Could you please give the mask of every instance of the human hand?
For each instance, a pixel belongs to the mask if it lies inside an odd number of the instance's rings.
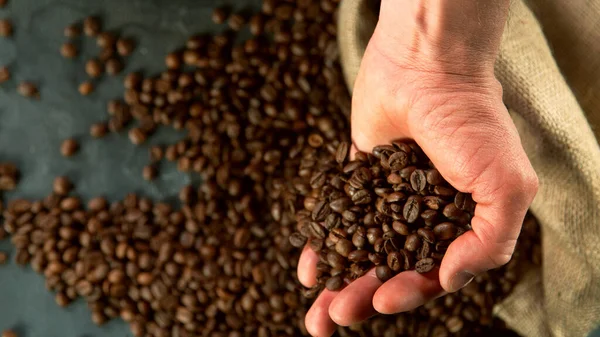
[[[419,274],[414,271],[405,271],[382,284],[372,270],[340,291],[334,292],[324,289],[307,314],[305,319],[307,330],[314,336],[330,336],[336,328],[336,324],[347,326],[364,320],[376,313],[390,314],[411,310],[444,293],[457,291],[468,283],[474,276],[507,263],[510,259],[526,212],[537,190],[537,178],[522,147],[517,131],[502,101],[502,88],[494,76],[493,67],[499,38],[486,48],[473,48],[459,39],[449,48],[429,31],[414,26],[411,35],[399,29],[392,29],[383,15],[366,51],[354,88],[351,125],[354,146],[363,152],[398,138],[412,138],[419,144],[445,179],[460,191],[471,193],[477,204],[471,224],[473,229],[457,238],[449,247],[439,269],[426,274]],[[307,288],[316,284],[316,264],[319,258],[311,249],[305,248],[298,266],[298,278]],[[394,0],[383,1],[382,6],[391,6]],[[389,12],[390,8],[382,8],[382,13]]]

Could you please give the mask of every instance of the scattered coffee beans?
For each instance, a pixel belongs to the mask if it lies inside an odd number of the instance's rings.
[[[66,157],[70,157],[77,153],[78,149],[79,149],[79,145],[76,140],[72,139],[67,139],[62,142],[60,149],[62,156]]]
[[[13,27],[12,22],[8,19],[0,19],[0,37],[11,37],[13,33]]]
[[[107,32],[102,32],[98,34],[96,38],[96,42],[97,46],[103,49],[106,49],[113,48],[117,40],[113,33]]]
[[[61,55],[65,58],[69,58],[70,59],[76,57],[78,53],[78,51],[76,47],[73,43],[69,42],[65,42],[61,47],[60,51]]]

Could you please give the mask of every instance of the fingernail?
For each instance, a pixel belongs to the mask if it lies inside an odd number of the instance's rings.
[[[459,290],[464,287],[473,280],[474,276],[474,275],[466,271],[462,271],[458,273],[452,278],[452,279],[450,283],[451,288],[451,292],[454,292]]]

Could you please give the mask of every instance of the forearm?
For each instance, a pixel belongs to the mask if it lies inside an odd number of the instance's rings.
[[[428,61],[432,60],[453,63],[464,63],[463,67],[492,67],[497,55],[504,27],[508,14],[509,0],[382,0],[382,4],[378,30],[387,44],[384,48],[394,49],[397,56],[405,58],[418,57]]]

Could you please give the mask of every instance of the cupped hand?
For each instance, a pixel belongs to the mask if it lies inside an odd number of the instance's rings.
[[[365,53],[354,88],[351,119],[353,144],[357,150],[370,151],[373,147],[401,138],[412,138],[418,143],[445,179],[459,191],[471,193],[477,204],[471,224],[473,229],[458,237],[449,247],[440,268],[426,274],[409,271],[402,272],[383,284],[372,270],[340,291],[334,292],[325,289],[314,302],[305,319],[307,330],[314,336],[330,336],[338,325],[347,326],[364,320],[377,313],[391,314],[411,310],[446,292],[454,292],[465,286],[474,276],[507,263],[510,259],[526,212],[537,191],[537,177],[523,149],[516,129],[502,101],[502,89],[493,72],[494,57],[474,57],[474,64],[435,57],[409,46],[400,56],[390,46],[394,44],[390,35],[378,27]],[[305,247],[298,266],[298,276],[303,285],[309,287],[316,284],[316,264],[319,258],[311,249]]]

